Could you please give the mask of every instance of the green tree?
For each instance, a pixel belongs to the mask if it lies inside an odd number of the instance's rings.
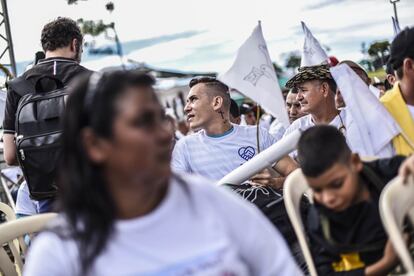
[[[286,60],[286,68],[296,69],[297,68],[300,66],[301,58],[298,54],[293,52],[289,54]]]
[[[280,66],[275,62],[272,63],[277,76],[280,77],[281,74],[283,74],[283,68]]]
[[[87,34],[89,34],[93,36],[97,36],[102,33],[106,31],[107,29],[112,27],[112,25],[111,24],[105,25],[102,20],[97,21],[87,20],[83,20],[82,18],[77,20],[77,23],[80,25],[82,33]]]
[[[380,60],[382,65],[385,65],[386,56],[389,55],[390,44],[388,40],[383,40],[385,41],[378,41],[371,44],[368,49],[368,55],[372,57],[375,60]]]

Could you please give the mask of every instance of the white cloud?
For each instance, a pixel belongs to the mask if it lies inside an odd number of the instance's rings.
[[[97,0],[80,1],[77,5],[67,5],[67,0],[40,0],[36,1],[14,0],[8,2],[15,52],[17,61],[31,60],[40,46],[40,32],[44,24],[59,16],[89,19],[103,19],[107,22],[115,21],[120,39],[124,41],[136,40],[189,31],[207,31],[201,34],[150,47],[137,52],[139,59],[145,59],[154,63],[167,66],[180,68],[192,70],[205,68],[209,70],[221,71],[223,66],[231,63],[237,49],[252,31],[258,20],[262,20],[264,36],[267,41],[272,58],[283,64],[281,53],[302,49],[303,36],[300,30],[300,21],[303,20],[322,44],[329,45],[332,49],[330,53],[342,58],[361,59],[360,46],[362,41],[370,42],[376,39],[391,39],[393,34],[390,17],[394,14],[392,7],[388,0],[332,0],[326,6],[324,0],[305,1],[297,0],[282,1],[266,0],[245,1],[235,0],[211,0],[207,1],[179,0],[170,1],[160,0],[142,1],[114,0],[115,10],[111,15],[106,11],[104,5],[107,1]],[[413,25],[414,1],[403,0],[397,3],[401,26]],[[217,52],[208,52],[210,44],[212,50]],[[209,53],[212,58],[208,58]]]

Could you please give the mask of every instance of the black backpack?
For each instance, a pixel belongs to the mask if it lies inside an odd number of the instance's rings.
[[[57,188],[55,181],[58,165],[62,156],[61,141],[62,130],[61,123],[61,118],[65,108],[65,99],[68,94],[63,84],[59,79],[48,76],[44,76],[37,80],[34,86],[33,92],[33,86],[29,81],[21,80],[17,83],[11,83],[10,85],[16,93],[22,96],[18,104],[15,121],[17,157],[25,179],[29,188],[31,198],[38,200],[52,198],[56,196]]]
[[[255,204],[280,232],[286,240],[289,245],[297,241],[296,236],[286,211],[283,198],[282,191],[276,190],[270,187],[257,185],[252,185],[248,183],[244,183],[239,185],[227,184],[223,185],[230,188],[245,199]],[[301,202],[301,209],[302,213],[306,212],[308,205],[305,199]]]

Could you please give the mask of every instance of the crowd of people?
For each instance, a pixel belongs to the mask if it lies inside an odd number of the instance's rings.
[[[154,89],[155,79],[147,73],[131,71],[92,72],[80,65],[83,38],[77,23],[68,18],[59,18],[44,26],[40,37],[45,57],[19,77],[9,82],[4,121],[4,157],[8,165],[21,164],[26,180],[20,187],[17,202],[17,213],[19,217],[54,211],[60,214],[31,244],[23,273],[28,275],[301,275],[309,273],[296,239],[288,235],[294,233],[282,203],[265,206],[284,218],[275,223],[271,214],[253,200],[247,199],[228,187],[215,185],[219,180],[296,130],[302,131],[296,150],[281,158],[270,167],[253,175],[248,183],[250,191],[272,191],[279,197],[276,202],[283,202],[283,188],[286,177],[297,169],[301,169],[313,193],[310,201],[304,197],[301,207],[305,230],[318,275],[386,275],[399,269],[400,262],[381,221],[378,204],[381,193],[389,181],[398,175],[407,180],[414,170],[414,28],[406,28],[393,39],[387,69],[387,80],[384,91],[375,95],[402,130],[381,149],[381,158],[367,161],[359,153],[360,146],[352,136],[356,133],[348,129],[350,111],[329,68],[346,64],[360,77],[366,87],[374,91],[374,84],[363,67],[350,60],[339,61],[338,65],[328,64],[300,67],[295,75],[286,83],[285,104],[290,124],[288,128],[250,101],[240,105],[229,96],[231,88],[216,78],[202,76],[191,79],[184,109],[186,120],[180,127],[174,117],[160,104]],[[62,95],[66,104],[62,113],[42,109],[42,103],[31,109],[33,116],[20,116],[22,101],[35,93]],[[37,166],[39,175],[46,171],[54,177],[46,194],[29,173],[30,160],[44,160],[49,166]],[[22,146],[24,139],[19,136],[21,125],[31,122],[44,134],[30,137],[31,146],[42,150],[42,155],[32,157],[33,153]],[[49,125],[39,121],[39,117],[58,121],[62,131],[44,132]],[[56,135],[60,137],[57,147],[50,145]]]

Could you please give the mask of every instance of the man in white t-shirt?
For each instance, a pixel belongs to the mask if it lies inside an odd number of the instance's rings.
[[[345,111],[338,111],[335,106],[335,100],[336,84],[330,73],[328,64],[315,66],[303,67],[299,68],[299,72],[286,83],[286,87],[291,88],[296,87],[298,90],[297,99],[301,106],[301,111],[309,114],[298,119],[291,124],[285,132],[285,136],[297,129],[305,130],[310,127],[321,124],[328,124],[336,127],[343,133],[345,134]],[[295,158],[297,153],[292,153]]]
[[[306,114],[301,111],[301,107],[299,102],[297,99],[297,90],[296,88],[292,88],[288,93],[285,100],[286,102],[286,107],[289,118],[289,121],[291,124],[296,120],[301,117],[305,116]],[[270,126],[269,131],[270,134],[277,139],[281,139],[283,136],[286,130],[282,123],[276,118],[272,123]]]
[[[256,137],[256,126],[240,126],[231,124],[229,119],[230,99],[227,86],[214,78],[206,77],[192,79],[190,83],[190,91],[187,98],[187,103],[184,110],[191,129],[201,129],[196,133],[187,136],[177,142],[173,152],[172,169],[179,172],[187,172],[199,174],[214,180],[219,180],[232,171],[255,156],[259,152],[271,146],[276,141],[265,129],[259,128],[259,148]],[[275,188],[281,188],[284,178],[275,178],[266,170],[252,178],[253,181],[260,184],[269,185]],[[284,177],[298,166],[290,157],[286,156],[276,163],[274,168]]]

